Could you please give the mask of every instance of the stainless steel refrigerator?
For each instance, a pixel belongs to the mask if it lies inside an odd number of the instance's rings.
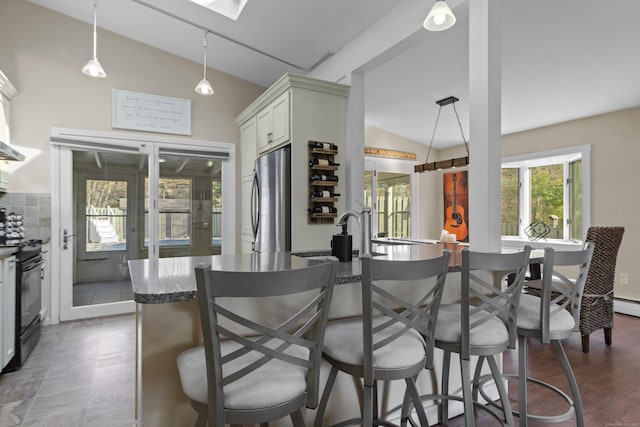
[[[251,214],[254,239],[253,248],[255,252],[282,252],[291,250],[291,148],[287,146],[259,157],[255,163],[255,171],[251,199]]]

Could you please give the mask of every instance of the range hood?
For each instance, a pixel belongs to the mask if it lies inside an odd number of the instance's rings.
[[[7,144],[1,141],[0,142],[0,160],[18,161],[22,161],[26,158],[23,154],[17,151]]]

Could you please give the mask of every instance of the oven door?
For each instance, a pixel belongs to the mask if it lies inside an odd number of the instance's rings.
[[[21,329],[19,332],[20,336],[39,315],[41,307],[41,266],[43,262],[41,255],[39,255],[30,259],[23,261],[20,270],[21,276],[17,284],[20,288],[18,290],[21,296],[21,321],[20,325]]]

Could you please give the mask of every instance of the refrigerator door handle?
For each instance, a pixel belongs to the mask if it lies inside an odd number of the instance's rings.
[[[258,178],[258,174],[256,170],[254,170],[254,176],[251,194],[251,219],[254,241],[256,240],[260,218],[260,191]]]

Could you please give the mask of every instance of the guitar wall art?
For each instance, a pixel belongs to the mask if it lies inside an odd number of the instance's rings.
[[[458,241],[468,242],[468,176],[467,171],[458,171],[460,172],[444,173],[443,177],[444,213],[444,229],[450,233],[455,235]]]

